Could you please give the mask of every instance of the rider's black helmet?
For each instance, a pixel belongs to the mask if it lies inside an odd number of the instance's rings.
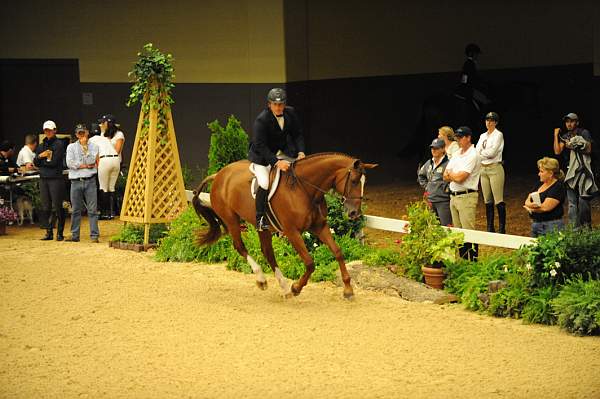
[[[465,48],[465,55],[469,57],[473,55],[482,53],[482,52],[480,48],[477,44],[473,43],[469,43]]]
[[[267,98],[268,101],[271,102],[281,103],[285,103],[287,99],[287,96],[285,90],[281,88],[274,88],[269,91]]]

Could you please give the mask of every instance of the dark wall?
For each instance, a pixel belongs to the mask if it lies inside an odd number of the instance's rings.
[[[232,113],[239,119],[247,133],[251,135],[251,127],[255,116],[264,107],[266,94],[274,84],[189,84],[181,83],[176,85],[173,91],[174,102],[172,112],[180,156],[182,164],[192,168],[208,166],[208,148],[210,141],[210,133],[206,124],[218,119],[224,126]],[[93,105],[83,105],[82,115],[84,120],[89,123],[94,121],[102,114],[111,113],[116,116],[126,135],[125,154],[125,163],[129,160],[131,155],[139,116],[140,106],[127,107],[125,103],[129,95],[130,83],[81,83],[82,92],[91,93],[94,100]]]
[[[469,124],[476,133],[474,140],[485,130],[483,118],[478,116],[470,122],[454,120],[456,104],[452,95],[459,73],[430,74],[342,79],[315,80],[288,84],[292,104],[296,102],[306,121],[307,140],[310,151],[341,151],[381,164],[378,174],[390,178],[403,176],[412,179],[417,164],[423,155],[428,153],[428,145],[437,133],[437,127],[447,124],[455,128],[464,123]],[[600,124],[593,87],[598,85],[598,79],[592,76],[592,64],[496,70],[483,71],[483,75],[496,102],[493,109],[501,114],[500,130],[505,134],[505,156],[507,172],[514,174],[528,174],[536,171],[535,161],[544,155],[552,155],[552,129],[562,124],[561,117],[568,112],[578,112],[584,125],[591,129],[595,137],[600,137],[593,129]]]
[[[23,146],[25,135],[31,133],[37,134],[42,132],[42,125],[45,120],[52,120],[56,122],[59,133],[69,132],[74,126],[73,122],[81,118],[81,99],[78,62],[72,59],[58,60],[42,60],[32,59],[28,60],[4,59],[0,61],[0,139],[10,140],[15,144],[17,151]]]

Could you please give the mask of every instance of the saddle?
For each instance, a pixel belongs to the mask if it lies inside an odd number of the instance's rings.
[[[268,220],[270,224],[277,232],[282,233],[282,229],[281,224],[277,218],[271,205],[270,201],[272,197],[275,193],[278,187],[281,175],[281,170],[277,168],[276,168],[274,173],[272,173],[272,169],[269,174],[270,178],[270,186],[269,193],[267,199],[267,204],[266,215]],[[253,176],[250,186],[251,195],[253,199],[256,199],[256,193],[259,186],[257,180],[255,176]],[[250,168],[253,173],[252,168],[252,164]]]

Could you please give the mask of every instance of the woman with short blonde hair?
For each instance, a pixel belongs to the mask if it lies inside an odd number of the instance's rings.
[[[524,207],[529,213],[532,220],[531,233],[534,238],[554,230],[559,230],[564,228],[563,216],[564,212],[563,205],[566,198],[566,189],[562,181],[564,178],[564,173],[560,169],[558,161],[553,158],[545,157],[537,161],[539,179],[542,183],[535,192],[530,193],[524,203]]]

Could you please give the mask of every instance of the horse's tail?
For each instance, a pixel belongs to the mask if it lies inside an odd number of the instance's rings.
[[[222,236],[221,226],[223,225],[221,220],[211,207],[203,204],[199,196],[202,191],[210,181],[214,180],[216,174],[214,174],[207,177],[201,182],[199,187],[194,192],[194,196],[192,200],[193,207],[198,215],[203,217],[209,223],[209,229],[204,231],[197,230],[197,235],[196,244],[200,246],[209,245],[217,241]]]

